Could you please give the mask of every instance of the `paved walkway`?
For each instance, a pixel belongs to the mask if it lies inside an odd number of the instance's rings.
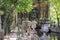
[[[32,32],[34,31],[30,31],[30,35],[29,37],[27,33],[22,34],[25,35],[18,40],[39,40],[39,38],[37,34],[32,34],[36,31]],[[18,39],[17,36],[17,30],[19,29],[16,28],[14,29],[13,29],[11,33],[5,36],[4,35],[4,40],[17,40]]]
[[[17,34],[18,28],[16,27],[17,28],[13,29],[11,33],[5,36],[4,35],[4,40],[17,40],[18,38],[17,39]],[[30,36],[27,36],[26,33],[24,34],[25,36],[20,38],[20,40],[41,40],[38,38],[42,38],[37,36],[39,35],[35,34],[33,36],[32,32],[32,30]],[[56,33],[51,33],[51,35],[56,35]],[[50,38],[50,36],[47,36],[47,38]]]
[[[17,38],[17,33],[16,35],[17,29],[16,27],[15,29],[11,30],[11,33],[5,36],[4,35],[4,40],[16,40]]]

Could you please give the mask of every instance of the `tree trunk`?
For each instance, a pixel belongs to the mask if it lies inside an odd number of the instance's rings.
[[[59,28],[59,20],[57,10],[56,13],[58,25]]]
[[[59,18],[57,18],[58,26],[59,28]]]

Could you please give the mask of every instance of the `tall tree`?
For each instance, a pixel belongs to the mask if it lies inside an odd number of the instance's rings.
[[[11,16],[9,15],[12,14],[14,12],[16,12],[18,15],[18,12],[23,12],[21,13],[30,12],[33,8],[33,4],[32,6],[33,2],[32,0],[0,0],[0,10],[3,9],[2,12],[3,10],[5,14],[4,19],[5,17],[5,23],[3,23],[7,25],[7,24],[12,22],[8,20],[10,22],[6,22],[8,18],[9,19]],[[16,13],[14,13],[14,14],[15,14]],[[10,16],[10,17],[9,18],[9,16]],[[12,19],[10,19],[10,20],[11,20]],[[9,24],[9,26],[10,26],[10,25]]]

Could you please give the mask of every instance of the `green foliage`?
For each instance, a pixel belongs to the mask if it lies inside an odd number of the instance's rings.
[[[51,21],[53,22],[57,22],[57,18],[59,18],[60,20],[60,0],[49,0],[50,4],[50,13]]]
[[[4,11],[4,17],[3,18],[4,18],[4,22],[3,23],[4,23],[5,31],[3,31],[8,33],[10,31],[10,26],[11,26],[13,20],[13,10],[14,12],[18,13],[18,12],[23,12],[24,13],[24,12],[30,12],[33,9],[32,3],[33,4],[33,1],[32,0],[0,0],[0,10],[3,8],[3,10],[2,11]],[[0,11],[0,15],[2,12]],[[4,22],[5,22],[5,23]]]
[[[22,12],[30,12],[33,7],[32,4],[32,0],[18,0],[16,4],[15,10]]]
[[[3,15],[4,14],[3,11],[0,10],[0,15]]]
[[[1,8],[3,4],[3,0],[0,0],[0,8]]]
[[[39,21],[40,23],[44,23],[49,19],[45,18],[40,18]]]
[[[13,7],[15,11],[20,12],[30,12],[33,8],[32,3],[34,2],[31,0],[0,0],[0,8],[4,6],[8,12],[12,7]]]

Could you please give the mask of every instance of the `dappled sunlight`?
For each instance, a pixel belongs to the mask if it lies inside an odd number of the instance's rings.
[[[0,40],[4,40],[2,39],[7,40],[60,40],[60,0],[0,0]]]

